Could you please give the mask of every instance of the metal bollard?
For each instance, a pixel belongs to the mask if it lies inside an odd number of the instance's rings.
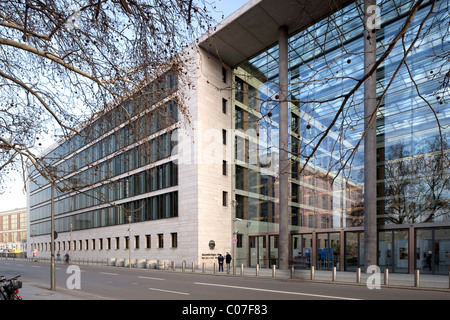
[[[202,273],[205,273],[206,271],[206,264],[204,263],[202,263]]]
[[[241,264],[241,269],[240,273],[241,271],[241,276],[245,275],[244,274],[244,266],[245,265]]]
[[[259,276],[259,264],[257,264],[256,267],[256,276]]]
[[[196,263],[192,262],[192,272],[195,272],[195,264]]]
[[[186,261],[183,261],[182,264],[182,272],[185,272],[186,265]]]
[[[361,268],[357,268],[356,273],[356,283],[360,283],[361,281]]]
[[[291,269],[291,279],[294,279],[294,266],[292,266]]]
[[[175,261],[172,261],[172,271],[176,271],[176,268]]]
[[[315,273],[314,266],[311,266],[311,280],[314,280],[315,276]]]
[[[337,279],[336,278],[336,267],[333,267],[332,270],[332,280],[334,283]]]
[[[386,268],[384,272],[384,283],[385,285],[389,285],[389,270]]]
[[[216,263],[214,263],[213,266],[213,273],[216,274]]]
[[[276,267],[274,264],[272,267],[272,277],[275,278],[276,276]]]
[[[419,287],[420,285],[420,272],[417,268],[415,271],[414,285],[415,287]]]

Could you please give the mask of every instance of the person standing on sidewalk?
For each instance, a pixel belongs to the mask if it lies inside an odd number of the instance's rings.
[[[223,273],[223,268],[224,258],[221,254],[219,254],[218,259],[219,268],[219,272],[222,271]]]
[[[230,269],[231,263],[232,258],[229,252],[228,251],[225,257],[226,264],[227,268],[227,273],[230,273]]]

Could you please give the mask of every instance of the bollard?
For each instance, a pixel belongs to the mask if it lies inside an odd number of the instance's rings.
[[[213,266],[213,273],[216,274],[216,263],[214,263]]]
[[[274,264],[272,267],[272,277],[275,278],[276,276],[276,267]]]
[[[206,265],[203,261],[202,266],[202,273],[205,273],[206,271]]]
[[[186,265],[186,261],[183,261],[182,264],[182,272],[185,272]]]
[[[196,263],[192,262],[192,272],[195,272],[195,264]]]
[[[294,279],[294,266],[292,266],[291,269],[291,279]]]
[[[241,276],[245,275],[244,274],[244,266],[245,265],[241,264]]]
[[[361,281],[361,268],[357,268],[356,273],[356,283],[360,283]]]
[[[176,271],[175,261],[172,261],[172,271]]]
[[[417,268],[415,271],[414,285],[415,287],[419,287],[420,285],[420,272]]]
[[[384,283],[385,285],[389,285],[389,270],[386,268],[384,272]]]
[[[314,280],[315,276],[314,266],[311,266],[311,280]]]
[[[337,279],[336,278],[336,267],[333,267],[332,270],[332,280],[334,283]]]
[[[259,276],[259,264],[257,264],[256,267],[256,276]]]

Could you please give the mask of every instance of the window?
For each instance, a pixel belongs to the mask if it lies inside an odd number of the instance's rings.
[[[103,250],[103,240],[101,237],[99,240],[99,250]]]
[[[107,238],[107,242],[106,245],[107,245],[106,249],[109,249],[107,250],[111,249],[111,238]]]
[[[227,201],[228,196],[228,192],[224,191],[223,192],[222,198],[223,204],[223,206],[226,206],[224,207],[228,206]]]
[[[151,248],[151,235],[147,235],[145,236],[146,238],[146,248]]]
[[[222,131],[222,137],[224,146],[225,145],[227,144],[227,138],[226,140],[227,132],[224,128]]]
[[[171,247],[173,248],[177,248],[177,233],[171,233]]]
[[[138,235],[137,235],[133,238],[135,238],[135,249],[139,249],[140,247],[140,240]]]
[[[225,177],[227,174],[227,161],[223,160],[222,172]]]
[[[227,100],[223,98],[222,99],[222,110],[223,114],[227,114]]]
[[[164,238],[163,234],[158,234],[158,248],[163,248],[164,246]]]
[[[121,238],[117,237],[115,239],[115,249],[119,249],[120,247],[120,239]]]
[[[225,83],[226,83],[227,77],[227,71],[225,67],[222,67],[222,82]]]
[[[242,248],[243,246],[243,234],[238,233],[236,237],[237,239],[236,247],[238,248]]]
[[[129,238],[130,237],[126,236],[125,235],[124,240],[125,249],[129,249],[129,244],[130,240],[129,242]]]

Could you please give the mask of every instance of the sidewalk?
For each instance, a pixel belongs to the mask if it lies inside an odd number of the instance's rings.
[[[275,270],[275,276],[277,279],[297,279],[306,281],[325,282],[340,284],[366,285],[370,276],[373,284],[377,284],[373,281],[377,281],[383,287],[397,287],[412,289],[424,289],[446,291],[450,292],[450,275],[444,275],[419,274],[418,283],[416,287],[415,274],[389,273],[387,285],[385,285],[385,274],[381,273],[374,276],[361,272],[360,283],[357,283],[357,276],[356,272],[341,271],[337,271],[335,280],[333,281],[332,271],[328,270],[314,270],[314,279],[311,279],[311,270],[299,270],[295,269],[293,278],[291,276],[291,270]],[[273,277],[273,270],[268,268],[260,268],[258,276],[266,278]],[[256,277],[256,268],[244,268],[244,276],[251,276]],[[241,268],[236,268],[236,276],[241,276]],[[222,275],[223,274],[227,275],[227,271],[216,274]]]
[[[19,295],[21,296],[23,300],[81,300],[102,300],[102,298],[95,296],[82,293],[75,290],[71,290],[57,287],[55,291],[50,290],[48,285],[27,282],[23,282],[22,287],[19,291]]]

